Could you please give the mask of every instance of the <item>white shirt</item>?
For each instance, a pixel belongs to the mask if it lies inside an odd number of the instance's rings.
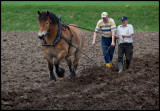
[[[117,29],[116,35],[120,36],[119,37],[119,44],[124,43],[132,43],[133,41],[132,36],[128,38],[127,36],[127,38],[123,38],[122,35],[134,34],[133,26],[130,24],[128,24],[124,27],[121,25],[118,26]]]

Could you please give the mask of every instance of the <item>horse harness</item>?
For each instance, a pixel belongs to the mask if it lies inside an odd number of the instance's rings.
[[[93,60],[87,55],[76,47],[72,42],[73,34],[70,29],[68,25],[70,24],[61,24],[61,15],[59,18],[58,28],[59,29],[52,32],[47,32],[47,34],[45,34],[42,38],[42,46],[54,46],[58,43],[59,43],[60,40],[63,39],[67,42],[68,42],[69,46],[68,51],[69,52],[71,46],[75,47],[75,48],[85,55],[85,56],[96,64],[98,64],[94,62],[96,61]],[[46,44],[46,42],[44,38],[44,37],[50,33],[56,32],[55,31],[59,31],[57,32],[57,36],[56,39],[53,44]],[[66,37],[62,35],[61,28],[63,31],[62,26],[65,28],[67,28],[69,30],[71,38],[71,40],[67,39]],[[89,29],[84,28],[80,27],[74,26],[75,27],[84,29],[89,30]],[[69,25],[72,26],[74,25]]]
[[[48,35],[49,33],[52,33],[52,32],[47,32],[47,34],[42,38],[42,46],[54,46],[60,42],[61,39],[64,39],[65,41],[68,42],[69,46],[68,52],[69,52],[71,45],[73,46],[72,39],[73,38],[73,33],[71,31],[69,27],[67,24],[61,24],[61,17],[59,18],[59,23],[58,23],[58,30],[56,30],[56,31],[59,31],[57,32],[57,36],[56,39],[53,44],[46,44],[46,42],[44,38],[45,36]],[[65,36],[62,35],[62,30],[63,30],[63,27],[68,29],[70,33],[70,36],[71,36],[71,40],[68,39]],[[62,26],[64,26],[62,27]],[[62,29],[62,30],[61,29]],[[55,32],[55,31],[54,32]]]

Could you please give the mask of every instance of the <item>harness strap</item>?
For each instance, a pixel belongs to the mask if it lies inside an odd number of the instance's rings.
[[[68,25],[66,24],[62,24],[63,26],[69,30],[70,34],[71,40],[68,40],[68,39],[63,36],[63,38],[64,40],[67,39],[66,41],[69,43],[69,47],[68,52],[69,52],[71,45],[73,46],[72,42],[73,34],[70,29]]]
[[[61,38],[65,40],[65,41],[69,43],[69,45],[73,45],[72,44],[71,40],[68,39],[62,35],[61,37],[60,35]]]

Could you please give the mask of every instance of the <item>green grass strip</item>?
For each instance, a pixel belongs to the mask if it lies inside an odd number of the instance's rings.
[[[153,1],[148,1],[150,2],[144,1],[66,1],[68,2],[62,1],[10,1],[4,1],[2,2],[1,3],[1,30],[8,30],[6,31],[13,30],[38,30],[38,25],[37,18],[38,16],[37,11],[50,11],[54,13],[59,17],[60,14],[62,14],[62,20],[66,23],[71,24],[75,24],[81,27],[88,28],[94,30],[97,23],[101,16],[101,13],[104,11],[108,12],[109,16],[115,20],[116,26],[120,25],[121,23],[120,18],[124,15],[128,17],[128,23],[133,25],[134,26],[134,30],[147,31],[159,31],[159,2]]]

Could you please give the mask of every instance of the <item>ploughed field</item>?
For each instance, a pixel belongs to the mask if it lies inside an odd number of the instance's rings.
[[[79,65],[77,69],[77,76],[74,80],[69,78],[69,70],[66,61],[62,60],[60,66],[66,69],[65,75],[62,79],[57,77],[57,82],[53,81],[49,82],[49,72],[47,62],[43,57],[43,53],[41,47],[41,41],[37,38],[38,31],[2,31],[1,34],[1,109],[5,110],[14,109],[12,110],[20,109],[24,110],[43,109],[51,110],[61,109],[72,110],[77,109],[75,110],[92,109],[90,110],[99,109],[110,109],[114,110],[127,109],[139,110],[144,109],[144,110],[148,109],[152,110],[159,109],[159,32],[147,32],[135,31],[133,38],[134,42],[133,45],[134,47],[133,58],[129,69],[118,75],[117,56],[118,52],[118,44],[116,47],[113,59],[113,65],[109,71],[106,71],[104,59],[102,53],[100,41],[100,34],[98,34],[95,47],[91,45],[92,41],[93,33],[89,32],[84,32],[86,39],[85,47],[83,51],[85,54],[94,60],[92,61],[83,54],[80,60]],[[97,63],[95,66],[94,61]]]

